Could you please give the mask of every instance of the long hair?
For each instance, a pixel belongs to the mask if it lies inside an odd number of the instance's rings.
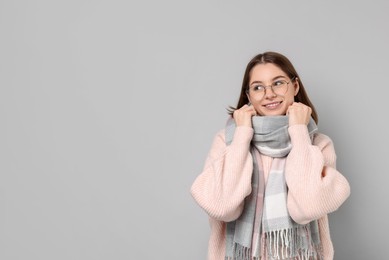
[[[294,98],[294,102],[300,102],[308,106],[313,110],[311,115],[314,121],[318,124],[318,116],[316,110],[314,106],[310,100],[307,94],[303,84],[297,72],[292,64],[287,57],[279,53],[275,52],[265,52],[257,55],[251,59],[246,68],[243,79],[242,86],[239,99],[236,107],[231,106],[227,109],[229,114],[232,116],[234,111],[240,108],[249,102],[248,98],[246,94],[249,87],[250,77],[250,73],[253,67],[259,64],[271,63],[278,67],[292,79],[296,77],[299,84],[299,90],[297,94]]]

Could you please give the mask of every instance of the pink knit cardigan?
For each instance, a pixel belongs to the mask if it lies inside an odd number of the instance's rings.
[[[350,194],[350,185],[343,175],[336,170],[336,157],[333,144],[330,138],[323,134],[316,134],[312,145],[305,125],[295,125],[288,128],[293,148],[287,157],[285,173],[288,190],[287,204],[290,216],[298,223],[305,224],[318,218],[321,241],[324,253],[324,259],[328,260],[333,259],[334,251],[330,236],[327,214],[338,209]],[[206,212],[209,216],[211,231],[208,247],[208,260],[224,260],[225,252],[225,222],[233,221],[239,217],[243,209],[245,197],[251,193],[251,178],[253,167],[253,160],[249,150],[250,142],[253,136],[253,129],[249,127],[239,126],[235,131],[232,143],[226,147],[224,130],[220,131],[216,136],[206,161],[203,171],[195,180],[191,188],[191,194],[196,201]],[[266,181],[273,158],[261,154]]]

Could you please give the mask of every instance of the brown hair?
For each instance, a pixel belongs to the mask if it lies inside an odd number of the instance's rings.
[[[240,108],[249,102],[247,95],[247,91],[249,86],[250,77],[250,73],[253,67],[259,64],[271,63],[275,65],[288,75],[289,78],[292,79],[297,78],[299,85],[299,90],[295,98],[295,102],[300,102],[308,106],[313,110],[311,115],[315,122],[318,123],[318,117],[317,113],[306,92],[302,82],[297,72],[292,64],[287,57],[279,53],[273,52],[264,52],[266,53],[256,55],[248,64],[245,71],[243,79],[241,91],[237,106],[235,107],[229,107],[228,112],[231,116],[235,110]]]

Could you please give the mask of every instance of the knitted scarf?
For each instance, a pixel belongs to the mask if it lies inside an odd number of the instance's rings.
[[[285,166],[286,158],[292,147],[288,131],[288,116],[254,116],[252,120],[254,135],[252,139],[250,149],[253,159],[252,192],[245,200],[243,212],[237,220],[227,223],[226,228],[226,260],[237,260],[266,259],[322,259],[322,252],[319,234],[318,222],[315,220],[305,225],[296,224],[289,215],[287,208],[287,187],[285,179]],[[274,158],[272,163],[266,186],[265,187],[264,174],[260,153]],[[229,118],[225,127],[226,144],[229,145],[232,141],[236,126],[233,118]],[[317,128],[315,122],[311,119],[308,125],[308,130],[312,141]]]

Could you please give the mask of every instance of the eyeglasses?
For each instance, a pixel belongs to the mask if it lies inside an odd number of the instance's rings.
[[[283,95],[287,92],[288,86],[289,83],[293,81],[296,77],[294,77],[288,82],[285,80],[277,80],[273,82],[270,86],[266,86],[259,84],[253,84],[252,86],[247,89],[247,93],[251,93],[256,98],[261,99],[265,96],[265,91],[267,88],[271,88],[271,89],[275,94],[279,95]]]

